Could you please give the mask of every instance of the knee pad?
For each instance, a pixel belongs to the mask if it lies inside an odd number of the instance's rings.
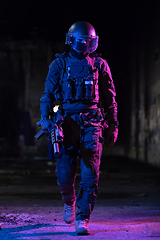
[[[77,166],[76,162],[74,165],[73,163],[69,164],[64,164],[64,163],[62,164],[57,164],[56,172],[57,176],[57,183],[60,185],[66,186],[70,186],[73,185],[73,184],[75,180]]]
[[[86,186],[91,187],[95,187],[98,183],[99,176],[99,172],[95,170],[95,169],[91,167],[87,167],[84,165],[82,170],[81,171],[82,182],[84,182]]]
[[[56,172],[57,174],[57,181],[59,185],[70,185],[71,179],[71,174],[70,165],[60,164],[57,166]]]

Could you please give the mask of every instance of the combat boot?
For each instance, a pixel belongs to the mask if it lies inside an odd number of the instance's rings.
[[[64,221],[68,224],[74,223],[73,222],[75,218],[75,202],[71,205],[64,204],[63,215]]]
[[[84,220],[76,220],[76,231],[77,235],[89,235],[90,233],[89,234],[88,221],[90,220],[86,219]]]

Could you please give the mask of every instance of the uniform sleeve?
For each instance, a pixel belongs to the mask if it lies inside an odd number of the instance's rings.
[[[45,89],[40,100],[40,103],[41,117],[48,117],[49,113],[49,112],[53,106],[53,102],[55,101],[54,94],[57,89],[59,85],[60,76],[63,65],[62,60],[59,58],[57,58],[50,64],[49,69],[46,80],[45,85]]]
[[[117,103],[115,99],[116,95],[115,87],[114,84],[111,73],[110,69],[107,62],[104,59],[101,64],[100,73],[100,80],[99,78],[100,84],[100,99],[102,106],[104,109],[105,117],[105,121],[106,119],[109,126],[114,123],[114,125],[117,121]]]

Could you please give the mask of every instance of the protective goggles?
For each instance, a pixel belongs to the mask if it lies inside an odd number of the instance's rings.
[[[98,45],[98,41],[99,37],[97,36],[93,36],[89,37],[89,36],[73,34],[67,33],[66,35],[66,39],[65,44],[67,44],[71,46],[72,48],[78,52],[88,53],[92,53],[93,52],[97,49]]]

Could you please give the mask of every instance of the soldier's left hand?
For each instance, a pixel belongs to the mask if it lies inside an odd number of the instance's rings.
[[[118,128],[117,126],[116,128],[114,124],[111,124],[109,128],[107,130],[105,134],[105,139],[107,143],[108,141],[109,146],[112,146],[116,141],[118,137]]]

